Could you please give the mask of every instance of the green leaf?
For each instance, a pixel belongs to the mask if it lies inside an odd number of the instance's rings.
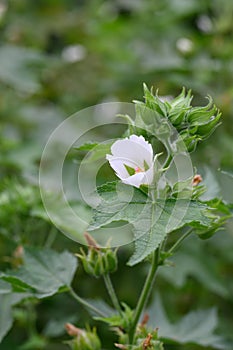
[[[54,294],[60,291],[67,289],[70,285],[77,267],[77,259],[71,254],[67,252],[58,253],[50,249],[25,248],[24,265],[17,270],[10,271],[2,275],[1,277],[11,283],[13,288],[21,285],[25,287],[25,291],[28,287],[30,293],[38,298],[43,298]]]
[[[77,201],[73,203],[71,201],[68,206],[63,197],[54,193],[46,194],[46,204],[49,209],[48,214],[45,209],[42,205],[33,206],[35,207],[31,211],[32,216],[41,218],[51,223],[51,219],[58,229],[65,233],[69,237],[74,240],[79,242],[85,244],[85,240],[83,234],[86,230],[90,221],[91,217],[91,210],[86,206],[82,203]]]
[[[66,332],[64,325],[67,323],[72,323],[73,325],[76,321],[77,323],[77,313],[73,314],[65,315],[61,315],[60,317],[54,317],[50,319],[43,330],[43,335],[45,335],[47,337],[57,337],[65,334]]]
[[[113,140],[112,142],[94,143],[86,143],[78,147],[74,148],[77,151],[88,152],[87,158],[83,161],[88,162],[93,162],[98,160],[102,158],[106,158],[106,154],[110,153],[112,144],[113,144]]]
[[[94,149],[98,144],[99,143],[90,143],[92,142],[83,144],[82,145],[78,147],[74,147],[75,150],[78,151],[83,151],[88,152]]]
[[[85,301],[86,301],[97,309],[101,311],[102,313],[103,314],[107,316],[105,317],[110,317],[115,311],[112,307],[103,300],[101,299],[85,299]],[[93,316],[98,316],[98,315],[94,310],[90,309],[88,309],[89,314],[91,314]]]
[[[123,310],[121,315],[117,314],[112,314],[111,316],[107,317],[95,317],[96,320],[99,320],[104,322],[108,324],[109,326],[114,327],[119,327],[125,330],[127,330],[129,327],[133,318],[134,311],[126,304],[124,303],[122,303],[123,309],[125,310]]]
[[[10,284],[3,280],[0,280],[0,294],[7,294],[11,292],[12,291],[11,284]]]
[[[206,244],[199,240],[197,236],[193,235],[183,242],[182,246],[172,258],[172,266],[165,267],[159,271],[159,275],[177,288],[181,288],[190,276],[194,277],[204,288],[224,298],[232,298],[231,287],[229,284],[228,278],[224,277],[224,275],[219,273],[220,269],[219,264],[222,258],[221,258],[219,250],[216,254],[210,252],[206,260],[206,251],[207,247]],[[215,255],[219,257],[215,259]],[[224,252],[227,249],[223,249]]]
[[[4,294],[0,295],[0,343],[12,326],[13,323],[12,306],[16,304],[28,296],[27,294],[7,293],[9,294]]]
[[[13,321],[12,313],[11,308],[12,303],[11,300],[11,295],[9,294],[5,294],[7,295],[0,295],[0,306],[1,304],[0,313],[0,342],[10,329],[12,325]]]
[[[162,305],[161,301],[158,295],[157,295],[154,301],[149,310],[149,315],[150,317],[149,324],[153,329],[158,327],[159,331],[159,338],[167,342],[182,344],[194,344],[206,347],[209,346],[215,349],[221,349],[226,350],[227,347],[226,343],[222,337],[214,334],[218,323],[218,319],[216,309],[214,308],[206,310],[199,310],[191,312],[184,316],[181,320],[176,323],[171,323],[167,317]]]
[[[93,220],[88,230],[94,230],[105,226],[115,221],[126,221],[132,224],[135,238],[135,252],[129,261],[129,265],[134,265],[143,260],[159,246],[162,241],[166,238],[167,234],[187,224],[197,227],[209,226],[212,220],[206,216],[204,212],[208,207],[200,202],[196,201],[179,200],[171,199],[153,201],[139,190],[120,183],[109,183],[99,188],[99,192],[102,197],[102,201],[94,212]],[[133,190],[133,196],[131,192]]]

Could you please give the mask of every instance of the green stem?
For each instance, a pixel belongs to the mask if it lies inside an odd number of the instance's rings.
[[[119,314],[123,314],[122,313],[121,307],[116,294],[111,280],[109,274],[105,274],[103,277],[104,279],[105,285],[111,299],[112,303],[115,308],[119,313]]]
[[[46,248],[50,248],[55,240],[57,235],[57,230],[54,226],[50,231],[44,244],[45,249]]]
[[[173,159],[172,155],[169,154],[167,157],[167,158],[163,166],[163,168],[167,168],[171,163]]]
[[[144,307],[150,294],[154,281],[157,269],[158,269],[159,263],[158,265],[159,259],[159,249],[157,249],[153,254],[153,256],[150,270],[148,274],[143,288],[138,302],[135,310],[134,317],[131,328],[129,334],[129,340],[130,344],[133,344],[135,335],[136,328],[140,317]]]
[[[97,314],[102,317],[106,317],[106,314],[82,298],[76,294],[74,290],[70,287],[69,291],[72,297],[81,304],[85,307],[91,310]]]
[[[168,253],[172,254],[180,245],[183,241],[186,238],[193,232],[193,228],[190,228],[185,234],[178,239],[175,243],[168,251]]]

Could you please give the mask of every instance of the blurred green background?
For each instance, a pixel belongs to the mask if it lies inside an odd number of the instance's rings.
[[[36,186],[40,156],[47,139],[53,129],[65,118],[79,110],[106,101],[130,102],[134,99],[142,99],[142,82],[159,89],[160,95],[177,95],[183,86],[191,88],[195,96],[194,103],[206,104],[205,96],[210,94],[223,114],[222,124],[209,140],[199,146],[193,158],[195,165],[210,175],[213,186],[217,186],[215,176],[209,174],[220,168],[229,172],[233,170],[233,2],[229,0],[111,0],[107,1],[97,0],[18,0],[4,1],[0,0],[0,185],[1,197],[9,195],[11,199],[9,206],[0,201],[0,237],[1,269],[8,268],[14,264],[13,250],[21,243],[42,245],[52,227],[50,223],[31,217],[31,210],[40,200]],[[232,280],[233,262],[233,244],[232,223],[225,232],[220,232],[208,242],[191,241],[178,253],[176,273],[165,273],[159,277],[158,285],[173,320],[193,308],[218,307],[220,318],[220,333],[232,338],[233,318],[233,284]],[[60,342],[65,339],[63,323],[72,320],[83,327],[88,315],[64,294],[37,303],[26,304],[15,309],[15,326],[0,346],[2,350],[27,349],[68,349]],[[113,277],[121,298],[131,306],[135,305],[146,271],[138,267],[132,268],[124,267],[130,252],[125,248],[120,251],[120,269]],[[87,278],[80,269],[74,281],[81,294],[88,297],[101,296],[106,297],[106,293],[100,281]],[[53,248],[59,250],[66,248],[76,252],[78,245],[59,233],[53,243]],[[37,343],[33,343],[26,322],[34,323],[38,333]],[[224,192],[232,199],[231,181],[221,179]],[[105,347],[111,349],[112,335],[106,335],[106,329],[101,326]],[[183,349],[173,345],[165,349]],[[200,349],[196,345],[184,349]],[[138,282],[135,286],[135,275]],[[23,187],[18,190],[19,183]]]

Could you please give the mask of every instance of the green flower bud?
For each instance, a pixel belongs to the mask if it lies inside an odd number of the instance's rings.
[[[111,273],[115,272],[117,269],[118,262],[117,257],[117,252],[115,249],[114,251],[109,248],[109,250],[108,248],[105,255],[105,259],[106,269],[108,269],[108,272]]]
[[[144,84],[144,89],[145,103],[136,101],[136,107],[139,108],[138,125],[148,131],[148,135],[154,131],[150,129],[156,126],[156,132],[158,135],[157,124],[162,125],[164,120],[170,121],[180,134],[189,152],[194,151],[198,142],[207,138],[216,128],[219,124],[219,121],[221,114],[218,109],[213,103],[212,98],[208,97],[209,101],[206,106],[198,107],[192,107],[191,103],[192,99],[191,91],[190,90],[186,93],[185,88],[175,99],[163,99],[158,96],[158,90],[154,96],[152,89],[150,92]],[[145,106],[156,113],[151,113],[145,112]],[[170,135],[172,131],[168,130],[166,132]]]
[[[209,120],[208,123],[202,125],[198,127],[197,134],[201,136],[202,138],[206,138],[210,136],[214,131],[217,127],[218,126],[220,125],[219,120],[221,116],[221,113],[217,113],[219,114],[216,116],[213,115]]]
[[[116,250],[113,251],[110,247],[104,248],[100,248],[94,240],[90,235],[86,233],[85,236],[87,240],[89,245],[87,255],[82,248],[81,253],[76,255],[81,259],[84,269],[86,273],[93,276],[97,278],[106,274],[115,272],[117,268],[117,262],[118,264]]]
[[[70,347],[73,350],[101,350],[101,343],[96,333],[96,329],[95,328],[91,331],[92,330],[85,330],[77,328],[71,324],[67,324],[66,327],[68,334],[75,337],[72,340],[67,342],[67,343]]]
[[[190,133],[198,135],[203,139],[209,136],[215,129],[219,124],[219,120],[221,116],[221,114],[216,106],[214,105],[211,97],[208,97],[209,101],[209,102],[206,106],[202,107],[195,107],[191,108],[189,112],[187,114],[186,118],[189,125],[189,131]]]

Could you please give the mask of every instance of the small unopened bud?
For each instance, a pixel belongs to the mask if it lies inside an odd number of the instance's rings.
[[[92,247],[98,250],[100,248],[99,246],[93,237],[87,232],[86,233],[85,231],[84,236],[87,242],[89,247]]]
[[[80,329],[70,324],[66,324],[66,328],[68,333],[72,336],[74,336],[74,338],[70,341],[66,343],[70,346],[71,350],[100,350],[101,348],[101,344],[95,329],[86,331],[87,330]]]
[[[117,347],[119,349],[123,350],[127,350],[127,346],[122,344],[115,343],[115,345],[114,343],[115,347]]]
[[[113,251],[110,247],[102,248],[98,245],[96,241],[87,233],[85,233],[85,237],[88,243],[88,251],[86,254],[82,248],[81,250],[81,254],[76,254],[82,261],[85,272],[92,276],[99,277],[109,273],[113,273],[117,268],[117,251],[115,250]]]
[[[70,336],[77,336],[83,332],[84,331],[76,327],[72,324],[70,323],[66,323],[65,326],[65,328],[67,332]]]
[[[201,182],[203,181],[202,177],[200,176],[202,175],[196,174],[193,179],[192,181],[192,185],[195,186],[196,186]]]

